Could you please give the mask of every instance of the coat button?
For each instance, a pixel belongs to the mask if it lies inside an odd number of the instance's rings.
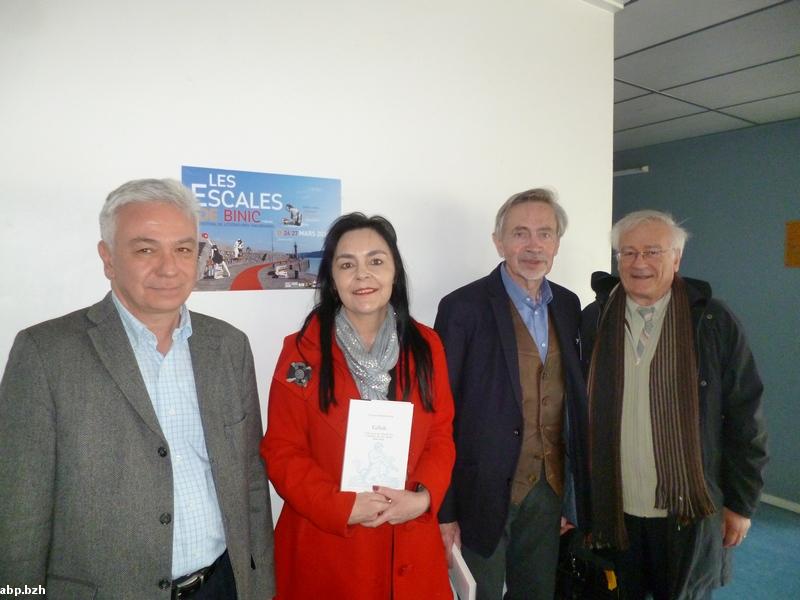
[[[412,571],[412,565],[408,564],[404,564],[406,565],[401,565],[398,569],[398,575],[400,576],[404,576],[408,574]]]
[[[161,514],[159,519],[161,524],[165,525],[170,523],[172,519],[170,513],[165,513]]]
[[[709,320],[713,319],[713,315],[709,314],[706,314],[705,318],[708,320]]]
[[[518,428],[513,430],[513,434],[514,436],[518,436],[520,435],[520,431]]]
[[[160,589],[165,590],[170,589],[171,587],[171,581],[165,578],[160,580],[158,584]]]
[[[700,386],[702,387],[706,387],[707,385],[707,381],[705,380],[701,380],[700,382]]]
[[[157,452],[160,457],[166,457],[168,453],[166,448],[162,446],[163,447],[159,447]]]

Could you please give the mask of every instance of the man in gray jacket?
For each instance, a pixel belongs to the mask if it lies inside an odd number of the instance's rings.
[[[184,304],[196,282],[198,243],[198,205],[190,191],[174,180],[136,180],[110,193],[100,214],[101,238],[98,249],[112,291],[95,305],[19,332],[12,349],[0,387],[0,585],[27,591],[44,589],[51,599],[267,599],[274,593],[272,523],[266,471],[258,452],[262,429],[252,355],[246,335],[222,321],[188,311]]]

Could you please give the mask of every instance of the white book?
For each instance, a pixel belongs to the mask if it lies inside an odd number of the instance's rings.
[[[452,547],[452,565],[449,569],[449,576],[454,595],[454,600],[475,600],[477,588],[476,582],[467,565],[458,547],[454,545]]]
[[[350,399],[341,484],[341,491],[372,491],[374,484],[397,489],[405,489],[413,410],[414,406],[411,402],[397,401],[364,400]]]

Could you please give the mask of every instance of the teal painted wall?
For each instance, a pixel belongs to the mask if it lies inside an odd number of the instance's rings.
[[[633,210],[648,208],[670,211],[691,233],[680,269],[684,275],[710,281],[716,297],[724,299],[742,321],[765,385],[764,403],[771,459],[766,472],[766,493],[800,504],[800,268],[784,267],[786,221],[800,220],[800,119],[619,152],[615,156],[614,171],[648,164],[650,173],[615,178],[613,210],[614,220]]]

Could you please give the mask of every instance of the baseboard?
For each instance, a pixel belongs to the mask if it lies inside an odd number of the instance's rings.
[[[800,503],[793,502],[788,500],[767,494],[761,494],[761,501],[767,504],[781,508],[800,514]]]

